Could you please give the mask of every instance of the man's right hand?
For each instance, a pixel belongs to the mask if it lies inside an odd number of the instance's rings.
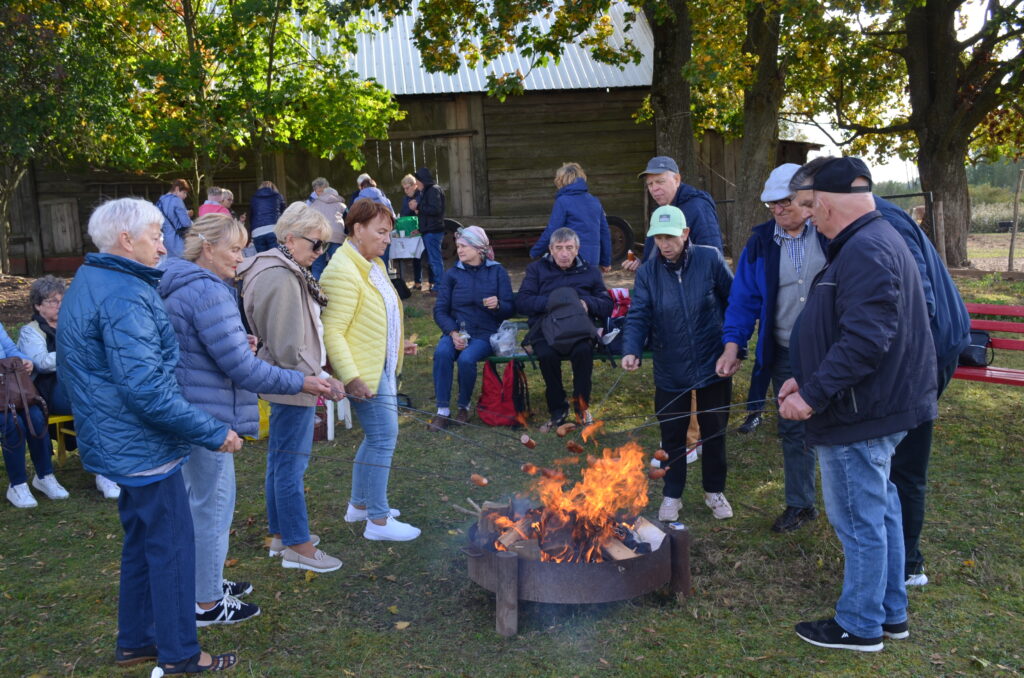
[[[234,430],[229,430],[227,436],[218,450],[219,452],[234,453],[238,451],[242,448],[243,441]]]
[[[738,357],[738,345],[733,342],[727,342],[721,355],[716,364],[716,374],[721,377],[731,377],[737,372],[740,366],[741,362]]]
[[[332,388],[330,382],[326,379],[315,376],[304,376],[303,386],[300,392],[316,396],[321,396],[328,398],[332,398]]]
[[[638,357],[631,354],[627,354],[622,357],[621,362],[621,367],[627,371],[636,371],[640,366],[640,361]]]
[[[639,258],[631,261],[627,260],[623,261],[622,266],[621,264],[623,270],[631,272],[635,272],[638,268],[640,264]]]

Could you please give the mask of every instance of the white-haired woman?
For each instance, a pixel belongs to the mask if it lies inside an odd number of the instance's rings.
[[[254,341],[250,342],[239,312],[234,280],[248,236],[243,226],[228,215],[212,214],[198,218],[185,237],[182,258],[168,259],[158,288],[182,349],[175,375],[187,400],[244,435],[256,435],[259,419],[256,392],[292,395],[299,393],[331,396],[331,384],[322,378],[276,367],[253,356]],[[233,457],[195,445],[183,469],[195,531],[196,569],[196,618],[198,626],[236,623],[260,614],[259,606],[237,599],[253,591],[250,583],[225,580],[223,575],[235,502],[235,477]]]
[[[278,367],[298,371],[307,376],[329,376],[322,371],[326,361],[320,315],[328,300],[309,268],[324,249],[331,232],[330,226],[321,214],[303,202],[293,202],[280,217],[273,231],[278,245],[242,262],[237,271],[242,280],[244,308],[251,330],[262,341],[257,356]],[[270,554],[282,556],[282,567],[328,572],[341,568],[341,561],[316,548],[320,537],[310,533],[303,480],[311,455],[316,396],[303,393],[291,396],[260,393],[261,397],[271,403],[271,410],[265,488],[267,515],[271,539]]]

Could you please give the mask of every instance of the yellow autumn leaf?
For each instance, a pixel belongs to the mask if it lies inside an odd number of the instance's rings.
[[[407,621],[400,621],[395,623],[395,628],[398,630],[403,630],[409,627],[411,623]]]
[[[316,572],[309,570],[305,571],[305,580],[307,583],[312,581],[318,576]]]
[[[397,605],[392,605],[387,608],[388,611],[392,614],[398,614],[398,609]]]

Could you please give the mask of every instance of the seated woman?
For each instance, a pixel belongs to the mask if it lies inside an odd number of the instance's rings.
[[[433,313],[435,321],[443,333],[434,354],[433,374],[437,407],[437,413],[428,425],[430,432],[445,429],[451,419],[450,404],[454,363],[458,364],[459,383],[458,408],[454,421],[462,425],[470,419],[469,407],[476,380],[477,363],[492,354],[489,338],[498,328],[501,322],[515,314],[514,298],[508,273],[494,258],[485,230],[477,226],[458,229],[456,237],[458,261],[446,274],[439,289]]]
[[[41,408],[33,404],[28,417],[22,411],[12,416],[6,414],[0,415],[0,431],[4,461],[9,480],[6,498],[17,508],[32,508],[38,505],[28,486],[25,456],[26,441],[37,474],[31,484],[52,500],[67,499],[69,495],[53,475],[52,458],[52,444],[46,429],[46,419]],[[25,374],[32,374],[33,362],[20,351],[0,323],[0,359],[20,357]],[[33,430],[40,435],[31,435]]]
[[[716,372],[717,359],[722,351],[722,327],[733,276],[720,251],[713,247],[694,245],[689,242],[686,221],[682,211],[670,204],[654,210],[648,235],[654,238],[657,254],[643,263],[639,268],[624,333],[622,367],[628,371],[637,371],[645,338],[650,334],[653,352],[654,406],[659,420],[663,446],[669,457],[659,515],[660,520],[670,522],[678,520],[687,474],[687,451],[686,434],[691,418],[691,394],[695,392],[703,443],[702,470],[705,503],[717,519],[731,518],[734,512],[723,494],[727,472],[725,437],[731,399],[731,378],[719,378]]]
[[[36,388],[47,403],[49,415],[72,415],[70,401],[57,373],[56,332],[58,316],[66,286],[63,280],[48,275],[36,280],[30,288],[30,303],[33,310],[32,321],[22,327],[19,334],[18,347],[33,363],[33,377]],[[95,483],[98,490],[108,499],[119,499],[120,489],[118,485],[101,474],[96,474]],[[74,437],[68,436],[68,448],[74,450]]]

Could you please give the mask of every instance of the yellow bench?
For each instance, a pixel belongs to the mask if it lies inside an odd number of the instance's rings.
[[[47,422],[48,426],[56,426],[57,439],[55,445],[59,463],[63,463],[67,454],[65,436],[70,435],[75,435],[75,431],[73,427],[73,416],[69,415],[50,415]]]

